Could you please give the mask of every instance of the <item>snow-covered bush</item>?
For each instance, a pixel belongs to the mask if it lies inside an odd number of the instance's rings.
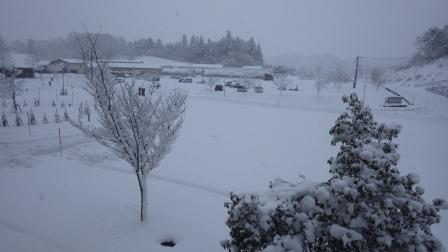
[[[440,222],[439,210],[447,208],[447,203],[441,198],[428,203],[423,199],[424,189],[418,186],[419,176],[413,173],[402,176],[396,166],[399,158],[397,151],[398,145],[393,142],[402,127],[394,124],[389,125],[376,123],[369,108],[364,106],[355,94],[343,97],[343,102],[348,104],[347,111],[340,115],[330,132],[333,137],[331,143],[340,147],[338,154],[329,160],[331,177],[328,181],[315,185],[303,182],[295,184],[279,180],[271,184],[269,192],[263,196],[231,194],[231,202],[226,203],[229,215],[227,224],[230,228],[231,239],[222,243],[230,251],[406,251],[436,251],[443,248],[441,243],[434,238],[431,231],[431,225]]]
[[[57,110],[56,109],[55,116],[55,123],[60,123],[61,122],[61,118],[60,115],[59,115]]]
[[[44,124],[48,124],[49,122],[49,121],[45,113],[44,112],[43,119],[42,123]]]
[[[64,121],[69,121],[69,119],[70,119],[67,111],[65,108],[64,115]]]
[[[29,124],[32,125],[37,125],[37,121],[36,121],[34,113],[32,109],[31,109],[29,113]]]

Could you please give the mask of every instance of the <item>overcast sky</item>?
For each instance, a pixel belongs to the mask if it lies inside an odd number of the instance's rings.
[[[226,30],[230,30],[234,34],[246,39],[252,36],[260,42],[265,56],[273,56],[284,53],[295,54],[304,54],[329,53],[345,58],[361,55],[382,57],[389,56],[397,57],[411,55],[414,50],[413,42],[415,37],[431,26],[440,26],[448,24],[448,0],[311,0],[307,1],[295,0],[0,0],[0,34],[8,40],[32,38],[39,39],[55,38],[63,36],[72,31],[82,31],[82,21],[93,32],[102,26],[102,31],[121,36],[129,40],[148,37],[159,38],[165,42],[179,39],[182,34],[194,34],[215,39],[224,35]]]

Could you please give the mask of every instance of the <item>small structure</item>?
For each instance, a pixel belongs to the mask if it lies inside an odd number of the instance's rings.
[[[387,107],[406,107],[406,104],[403,104],[403,97],[399,96],[390,96],[385,98],[385,102],[384,106]]]
[[[255,86],[254,89],[255,93],[263,93],[263,87],[261,86]]]
[[[76,73],[78,74],[83,73],[86,68],[84,63],[82,60],[74,59],[59,59],[51,61],[47,64],[46,69],[48,72],[61,73]]]
[[[266,72],[264,75],[264,80],[269,81],[273,81],[273,75],[271,74]]]

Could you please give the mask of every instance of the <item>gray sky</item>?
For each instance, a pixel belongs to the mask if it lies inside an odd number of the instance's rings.
[[[86,24],[90,30],[95,31],[101,26],[105,32],[131,39],[150,37],[159,38],[165,42],[179,39],[182,34],[196,34],[215,39],[224,35],[226,30],[230,30],[234,34],[246,39],[252,36],[261,43],[265,56],[273,56],[283,53],[294,53],[305,54],[328,53],[345,58],[360,55],[384,57],[389,56],[396,57],[409,55],[414,52],[413,42],[415,37],[431,26],[439,26],[448,24],[448,0],[311,0],[307,1],[295,0],[0,0],[0,34],[8,40],[31,38],[42,39],[61,37],[72,31],[82,31],[82,21]]]

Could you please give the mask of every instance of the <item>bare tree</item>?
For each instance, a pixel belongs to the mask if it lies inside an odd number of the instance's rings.
[[[341,89],[342,85],[343,84],[351,81],[351,79],[350,77],[342,68],[338,67],[333,71],[332,71],[326,76],[326,80],[331,83],[334,83],[335,87],[339,90]]]
[[[324,79],[318,79],[315,81],[316,93],[316,97],[318,98],[322,90],[323,89],[327,87],[328,83],[328,81]]]
[[[382,69],[376,67],[375,69],[374,67],[370,73],[370,77],[373,85],[378,89],[383,86],[385,85],[386,80],[384,77],[384,73]]]
[[[277,88],[277,89],[281,91],[283,90],[287,90],[289,87],[292,81],[288,78],[288,74],[286,73],[280,73],[274,80],[274,84]]]
[[[139,96],[135,81],[120,83],[115,82],[105,61],[99,59],[96,48],[98,36],[88,33],[89,47],[84,47],[79,43],[83,58],[88,68],[85,74],[87,79],[86,89],[94,99],[99,122],[99,126],[92,129],[83,128],[79,125],[85,132],[94,137],[100,143],[111,149],[115,154],[129,163],[136,175],[140,192],[140,219],[143,223],[146,219],[147,205],[147,176],[151,170],[157,167],[160,161],[168,154],[182,124],[185,109],[186,93],[174,89],[169,95],[164,96],[159,92],[151,91],[145,96]]]
[[[207,78],[207,82],[206,82],[208,86],[210,91],[213,91],[214,86],[215,86],[219,79],[215,77],[211,76]]]

